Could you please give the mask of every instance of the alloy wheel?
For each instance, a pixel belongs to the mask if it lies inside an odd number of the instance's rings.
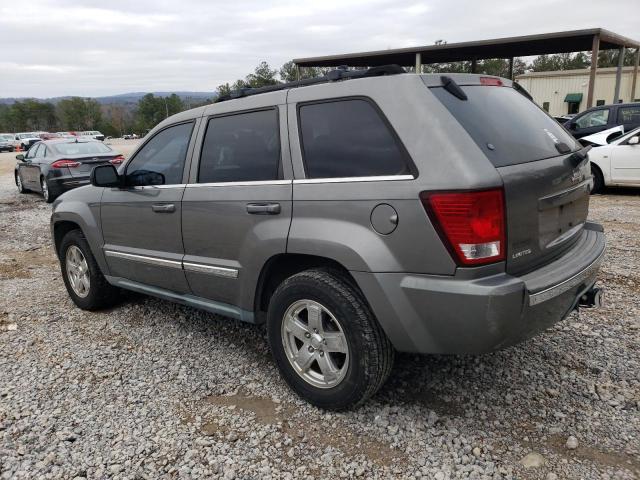
[[[281,337],[285,353],[292,367],[299,376],[312,386],[320,388],[332,388],[336,386],[345,378],[349,365],[349,350],[347,341],[344,331],[335,316],[323,305],[313,300],[300,300],[293,303],[284,314],[281,330]]]
[[[84,299],[89,294],[90,286],[89,268],[85,257],[80,248],[75,245],[71,245],[67,250],[66,255],[66,273],[69,283],[75,294]]]
[[[44,199],[47,201],[49,200],[49,191],[47,183],[45,179],[43,177],[41,180],[41,188]]]

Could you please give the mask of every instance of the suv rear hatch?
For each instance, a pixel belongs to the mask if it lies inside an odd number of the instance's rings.
[[[500,174],[503,181],[506,211],[506,271],[515,274],[524,273],[551,261],[577,241],[587,219],[591,177],[586,151],[563,127],[534,103],[522,88],[507,80],[475,75],[442,76],[435,85],[434,76],[422,77],[432,92],[464,128]]]

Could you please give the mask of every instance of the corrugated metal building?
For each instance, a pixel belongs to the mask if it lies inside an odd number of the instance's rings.
[[[532,72],[517,76],[516,80],[531,94],[536,102],[553,116],[557,116],[581,112],[587,108],[587,95],[590,70],[585,68],[580,70],[553,71],[547,72]],[[601,68],[597,70],[594,93],[594,105],[613,104],[615,91],[616,67],[610,68]],[[640,101],[638,98],[632,99],[632,80],[634,67],[624,67],[622,73],[619,99],[623,102]]]

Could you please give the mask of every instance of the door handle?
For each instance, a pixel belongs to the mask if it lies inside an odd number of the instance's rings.
[[[281,205],[278,203],[269,203],[265,204],[261,203],[251,203],[246,206],[247,211],[249,214],[266,215],[273,215],[281,213]]]
[[[171,213],[175,211],[175,205],[173,204],[156,204],[152,205],[152,207],[153,212],[162,213]]]

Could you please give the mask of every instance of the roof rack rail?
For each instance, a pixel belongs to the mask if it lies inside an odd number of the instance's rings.
[[[284,83],[256,88],[247,87],[232,91],[226,95],[220,96],[213,102],[215,103],[265,93],[316,84],[333,82],[335,81],[359,78],[382,76],[406,73],[405,69],[398,64],[387,65],[372,67],[365,70],[348,70],[348,66],[341,66],[334,70],[329,71],[325,76],[305,79]]]

